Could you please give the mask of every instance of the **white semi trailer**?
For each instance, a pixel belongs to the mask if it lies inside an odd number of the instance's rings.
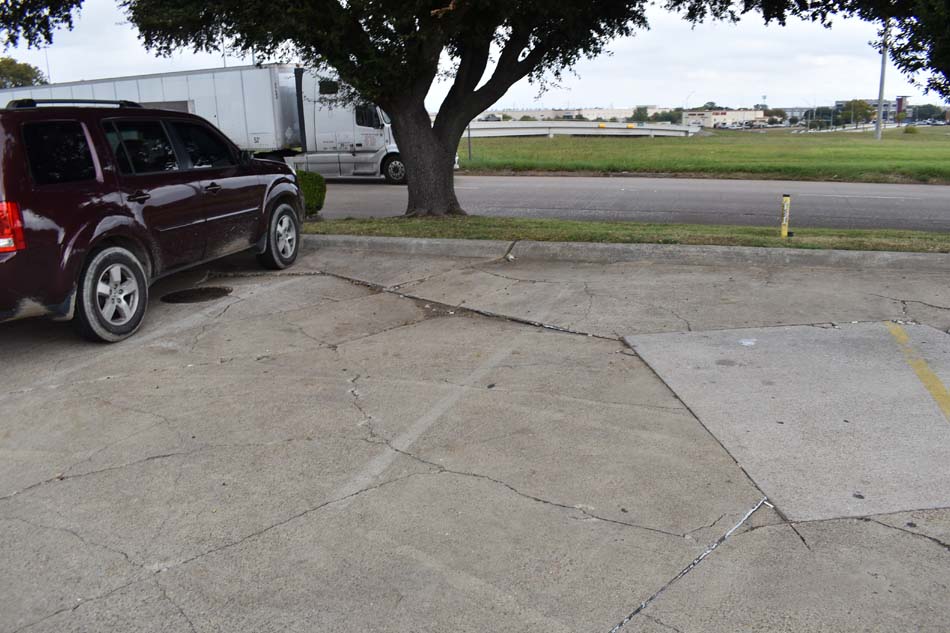
[[[299,169],[320,173],[326,177],[383,178],[391,182],[404,182],[406,172],[394,140],[388,117],[378,107],[371,105],[330,106],[321,102],[321,86],[326,90],[332,83],[321,80],[315,73],[288,65],[244,66],[62,83],[0,90],[0,106],[17,99],[75,99],[128,100],[150,107],[194,113],[212,122],[240,147],[261,155],[279,156]]]

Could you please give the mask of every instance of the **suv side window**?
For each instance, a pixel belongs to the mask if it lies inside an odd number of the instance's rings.
[[[178,162],[171,143],[162,125],[157,121],[115,121],[112,135],[107,127],[107,137],[114,150],[120,171],[126,175],[179,170]]]
[[[355,110],[356,120],[356,126],[378,128],[382,127],[379,117],[377,113],[376,107],[370,104],[362,104],[357,106]]]
[[[217,168],[232,166],[236,164],[235,158],[232,153],[231,149],[220,136],[209,128],[201,124],[178,121],[174,121],[170,123],[178,136],[191,164],[192,168],[200,169]]]
[[[35,185],[49,185],[96,180],[96,171],[89,145],[82,125],[76,121],[50,121],[23,124],[23,135],[31,174]]]

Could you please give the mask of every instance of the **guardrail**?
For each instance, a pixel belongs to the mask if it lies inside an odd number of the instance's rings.
[[[693,126],[647,123],[612,123],[564,120],[566,121],[505,121],[497,122],[475,121],[471,123],[466,133],[473,138],[496,137],[543,136],[553,137],[559,135],[576,136],[610,136],[687,137],[696,133],[701,129]]]

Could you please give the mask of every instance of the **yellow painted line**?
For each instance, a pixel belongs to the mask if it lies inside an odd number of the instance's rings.
[[[907,332],[898,323],[887,322],[886,326],[900,347],[908,364],[915,372],[918,378],[930,394],[948,420],[950,420],[950,392],[934,372],[929,365],[911,345]]]

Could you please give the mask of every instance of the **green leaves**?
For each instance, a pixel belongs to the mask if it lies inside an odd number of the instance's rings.
[[[600,55],[610,41],[648,27],[645,15],[651,0],[587,0],[583,2],[559,2],[548,0],[214,0],[119,0],[133,24],[137,26],[145,45],[162,55],[177,49],[218,50],[226,41],[229,48],[272,57],[297,56],[310,66],[331,69],[363,96],[386,105],[410,99],[421,102],[446,58],[454,62],[457,82],[447,106],[462,108],[467,96],[490,106],[510,85],[526,76],[536,81],[555,80],[582,58]],[[781,25],[794,18],[830,23],[836,17],[849,16],[892,25],[891,57],[904,72],[916,76],[921,85],[950,99],[950,0],[667,0],[663,6],[690,21],[750,19],[753,14]],[[9,47],[23,40],[34,47],[49,43],[56,28],[71,28],[73,15],[83,0],[4,0],[0,7],[0,36]],[[495,74],[490,78],[481,75],[496,62]]]
[[[31,46],[38,47],[52,42],[53,31],[62,27],[71,29],[73,12],[78,10],[83,0],[4,0],[0,5],[0,39],[6,47],[17,46],[22,39]]]
[[[43,73],[37,68],[27,63],[21,63],[10,57],[0,57],[0,89],[47,84],[47,80]]]

